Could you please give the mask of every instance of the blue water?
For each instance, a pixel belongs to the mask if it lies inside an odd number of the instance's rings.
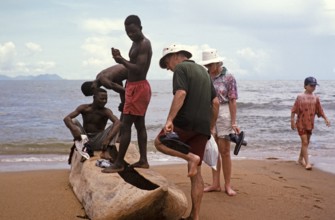
[[[81,94],[80,87],[83,81],[75,80],[62,80],[60,81],[0,81],[0,171],[9,171],[33,169],[67,168],[67,155],[72,144],[71,134],[62,121],[65,116],[81,104],[91,102],[93,97],[86,97]],[[238,156],[232,155],[233,159],[257,159],[276,158],[284,160],[297,160],[300,148],[300,139],[296,132],[290,129],[290,110],[297,95],[303,91],[303,83],[299,81],[238,81],[238,88],[239,94],[237,115],[240,128],[245,132],[248,145],[242,148]],[[153,94],[146,118],[146,123],[148,134],[148,151],[149,163],[154,164],[175,162],[180,160],[157,153],[152,144],[153,140],[164,124],[171,104],[172,97],[170,80],[154,80],[150,82]],[[317,167],[329,172],[335,173],[335,149],[334,126],[329,128],[325,126],[323,119],[316,118],[309,151],[311,162]],[[320,96],[322,105],[331,123],[335,124],[335,90],[333,86],[335,81],[320,81],[315,93]],[[119,115],[117,108],[119,104],[119,98],[116,93],[109,91],[109,101],[107,105],[115,114]],[[136,132],[133,128],[132,141],[136,142]]]

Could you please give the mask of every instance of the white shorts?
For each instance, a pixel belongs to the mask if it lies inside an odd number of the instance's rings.
[[[218,116],[216,124],[216,130],[218,138],[225,138],[229,140],[229,134],[234,132],[231,125],[231,117],[229,109],[229,104],[227,103],[225,104],[221,104],[220,103]]]

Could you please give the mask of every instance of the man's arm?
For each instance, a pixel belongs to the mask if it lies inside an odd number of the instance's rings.
[[[73,123],[72,119],[77,117],[81,112],[83,108],[83,105],[80,105],[72,112],[66,116],[63,120],[65,124],[69,129],[71,133],[75,140],[81,140],[81,132],[79,128]]]
[[[294,130],[296,129],[295,118],[295,113],[291,112],[291,129]]]
[[[168,133],[173,131],[173,121],[176,116],[178,112],[181,108],[184,102],[186,95],[187,94],[185,90],[177,90],[175,93],[170,109],[167,119],[166,124],[164,128],[165,133]]]
[[[151,50],[151,46],[149,41],[147,41],[147,40],[142,42],[138,48],[136,59],[135,58],[136,62],[134,63],[127,60],[122,57],[120,51],[117,49],[112,48],[112,54],[114,59],[117,63],[122,64],[127,68],[130,73],[141,73],[146,72],[149,66],[147,63],[151,61],[151,57],[149,57],[149,50]]]
[[[101,85],[105,87],[107,89],[111,89],[116,92],[119,93],[125,93],[125,90],[122,83],[123,82],[117,83],[110,80],[106,77],[104,77],[100,79]]]
[[[211,132],[212,134],[215,133],[215,125],[218,117],[219,107],[219,100],[216,96],[212,101],[212,111],[211,124],[210,122],[211,128]]]
[[[236,118],[237,108],[236,99],[234,98],[232,99],[230,99],[228,105],[229,105],[229,109],[231,117],[231,125],[234,131],[238,134],[240,131],[239,132],[239,127],[237,125]]]
[[[112,128],[109,132],[106,137],[103,141],[102,146],[103,149],[106,149],[109,144],[112,140],[119,132],[121,126],[121,122],[120,121],[113,113],[110,109],[106,109],[106,113],[108,117],[113,123]]]
[[[321,105],[320,99],[317,97],[316,109],[316,113],[318,117],[322,117],[325,121],[326,126],[330,127],[330,122],[326,116],[323,109]]]
[[[123,86],[122,82],[120,82],[116,83],[112,81],[107,77],[103,76],[105,77],[100,77],[99,80],[101,85],[108,89],[111,89],[116,92],[119,93],[121,103],[125,103],[125,88]]]

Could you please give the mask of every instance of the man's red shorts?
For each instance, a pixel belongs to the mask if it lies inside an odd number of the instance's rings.
[[[131,82],[127,82],[126,86],[125,97],[125,102],[123,110],[123,114],[127,114],[141,116],[145,116],[151,97],[151,89],[149,84],[147,80],[141,80],[143,81]]]

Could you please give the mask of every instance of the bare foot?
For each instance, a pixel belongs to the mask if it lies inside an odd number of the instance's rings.
[[[307,169],[305,170],[312,170],[312,165],[311,164],[307,164],[305,168]]]
[[[112,158],[109,153],[108,151],[102,151],[100,155],[100,158],[103,159],[109,160],[112,159]]]
[[[229,186],[225,186],[225,191],[227,195],[231,196],[235,196],[237,193]]]
[[[200,161],[200,157],[194,154],[190,153],[190,160],[188,162],[188,175],[186,176],[191,177],[192,177],[196,175],[197,173],[197,167]]]
[[[212,185],[204,188],[204,192],[221,192],[221,187],[219,186],[214,186]]]
[[[139,161],[133,164],[129,165],[129,167],[134,168],[141,168],[148,169],[149,167],[149,166],[148,162],[143,162]]]
[[[306,165],[304,161],[302,160],[304,159],[299,159],[297,162],[297,164],[301,165],[305,167]]]
[[[124,170],[124,167],[122,166],[117,166],[114,164],[113,164],[109,167],[105,168],[102,170],[100,171],[103,173],[113,173],[120,172]]]

